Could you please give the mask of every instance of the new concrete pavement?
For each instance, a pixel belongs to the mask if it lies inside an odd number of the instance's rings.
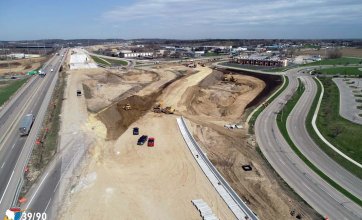
[[[362,208],[356,204],[333,188],[314,172],[294,153],[281,134],[276,123],[276,116],[286,102],[292,95],[297,88],[298,84],[297,77],[299,68],[287,72],[289,83],[288,87],[260,114],[256,121],[255,127],[256,139],[263,153],[269,162],[278,173],[288,184],[292,188],[310,205],[323,216],[328,216],[332,219],[362,219]],[[299,122],[299,124],[294,124],[291,126],[304,126],[304,122]],[[361,189],[355,189],[358,193]]]
[[[6,210],[18,201],[16,195],[19,191],[20,184],[24,174],[24,169],[34,145],[35,140],[37,136],[38,131],[41,127],[44,115],[49,103],[51,94],[55,85],[57,77],[57,70],[60,66],[62,62],[62,56],[54,56],[43,68],[48,73],[44,78],[35,75],[25,87],[14,98],[1,112],[0,125],[1,125],[0,130],[3,134],[0,138],[0,161],[1,165],[0,172],[0,213],[5,213]],[[36,118],[34,124],[29,136],[20,138],[18,130],[19,122],[24,115],[29,113],[35,114]],[[50,72],[51,68],[55,70],[54,72]],[[61,53],[66,52],[63,49]]]
[[[287,119],[287,127],[288,133],[294,143],[306,157],[324,173],[345,189],[360,199],[362,199],[362,180],[352,174],[337,163],[326,154],[324,152],[312,139],[309,134],[305,125],[306,119],[313,102],[314,98],[317,94],[317,85],[311,76],[304,76],[300,78],[305,86],[305,91]]]

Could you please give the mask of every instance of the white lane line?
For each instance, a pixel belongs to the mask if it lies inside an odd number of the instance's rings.
[[[0,205],[2,201],[6,192],[10,182],[14,174],[14,170],[13,170],[10,178],[5,189],[3,194],[0,200]]]
[[[4,161],[1,167],[1,169],[2,169],[5,163],[5,161]]]
[[[59,180],[53,192],[57,192],[56,191],[60,182]]]
[[[16,144],[12,144],[14,145],[10,148],[13,149],[15,145]]]
[[[50,203],[52,199],[50,197],[50,199],[47,204],[45,208],[44,212],[46,212]]]
[[[31,199],[27,205],[25,209],[29,209],[28,208],[32,202],[35,196],[43,183],[47,177],[49,173],[47,173],[39,185],[37,189],[33,195]]]

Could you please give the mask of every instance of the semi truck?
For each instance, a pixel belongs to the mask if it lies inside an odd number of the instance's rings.
[[[44,70],[40,70],[39,73],[40,78],[41,77],[45,77],[46,76],[46,72]]]
[[[22,119],[20,123],[19,132],[20,130],[20,136],[24,136],[28,135],[30,131],[33,124],[35,118],[33,114],[28,114],[26,115],[22,118]]]

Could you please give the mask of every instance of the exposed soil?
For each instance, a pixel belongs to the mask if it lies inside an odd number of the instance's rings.
[[[194,114],[207,116],[215,118],[222,118],[226,121],[231,121],[239,119],[242,115],[247,104],[251,102],[265,87],[265,83],[253,77],[233,74],[233,76],[238,82],[228,82],[222,81],[224,74],[218,71],[213,71],[213,73],[206,78],[197,86],[193,87],[189,93],[191,93],[189,100],[188,111]]]
[[[121,101],[116,104],[111,106],[98,114],[98,118],[104,123],[107,128],[107,139],[114,140],[116,139],[133,123],[148,112],[153,106],[157,98],[160,94],[160,92],[156,92],[146,96],[142,96],[133,95]],[[126,104],[130,104],[132,108],[131,110],[124,110],[123,108]]]
[[[38,57],[40,58],[22,59],[7,61],[0,61],[0,76],[3,75],[12,74],[16,73],[19,74],[23,74],[29,71],[39,68],[48,58],[49,57]],[[10,69],[9,66],[9,62],[10,64]]]
[[[232,131],[216,125],[208,124],[202,126],[199,120],[197,123],[192,123],[195,138],[202,146],[212,162],[227,180],[244,201],[246,201],[253,211],[257,213],[260,219],[293,219],[290,215],[290,211],[295,210],[296,213],[301,213],[304,219],[319,219],[318,214],[311,208],[299,200],[291,190],[283,184],[282,180],[275,178],[275,172],[252,146],[248,142],[247,135],[242,131]],[[253,171],[244,171],[241,166],[246,164],[251,165]]]

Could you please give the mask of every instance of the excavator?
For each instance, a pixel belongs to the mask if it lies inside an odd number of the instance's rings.
[[[175,110],[176,109],[174,109],[170,106],[168,106],[164,108],[161,106],[163,105],[162,101],[158,103],[153,107],[153,112],[158,113],[173,114],[174,114]]]
[[[237,80],[230,74],[226,75],[223,76],[223,81],[226,82],[237,82]]]
[[[127,104],[123,106],[123,109],[127,111],[132,109],[130,104]]]

